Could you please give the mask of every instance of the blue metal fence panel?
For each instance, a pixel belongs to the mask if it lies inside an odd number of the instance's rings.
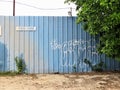
[[[91,71],[90,67],[84,63],[84,59],[86,58],[92,62],[94,64],[99,63],[101,59],[104,61],[107,67],[105,70],[120,70],[120,62],[118,62],[112,59],[107,57],[104,55],[99,55],[96,51],[96,43],[99,43],[98,37],[94,37],[85,32],[82,27],[82,23],[80,24],[76,24],[76,17],[56,17],[36,16],[14,16],[16,17],[8,16],[0,16],[0,23],[2,34],[0,37],[0,71],[11,71],[9,70],[15,71],[16,67],[14,58],[17,56],[21,57],[24,59],[26,66],[26,72],[31,73],[52,73],[56,72],[63,73],[69,73],[77,71],[78,72],[86,72]],[[35,31],[25,30],[16,30],[17,27],[35,27],[36,29]]]

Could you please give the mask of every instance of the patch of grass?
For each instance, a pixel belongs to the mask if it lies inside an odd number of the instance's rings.
[[[8,72],[0,72],[0,76],[14,76],[19,75],[19,73],[11,71],[6,71]]]

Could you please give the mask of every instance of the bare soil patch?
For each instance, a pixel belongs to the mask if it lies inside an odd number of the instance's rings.
[[[0,90],[120,90],[120,74],[118,71],[117,73],[113,72],[96,73],[92,72],[94,73],[86,73],[70,74],[35,74],[25,75],[9,76],[0,76]]]

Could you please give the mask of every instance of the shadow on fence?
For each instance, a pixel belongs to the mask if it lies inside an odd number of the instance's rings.
[[[7,61],[8,53],[7,55],[8,51],[5,44],[4,44],[0,42],[0,71],[6,71],[7,69]]]

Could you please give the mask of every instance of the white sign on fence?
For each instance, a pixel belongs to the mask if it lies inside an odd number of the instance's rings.
[[[17,25],[16,30],[20,31],[24,31],[22,30],[27,31],[35,31],[36,29],[36,27],[30,26],[25,27],[21,26],[20,27],[18,26]]]

